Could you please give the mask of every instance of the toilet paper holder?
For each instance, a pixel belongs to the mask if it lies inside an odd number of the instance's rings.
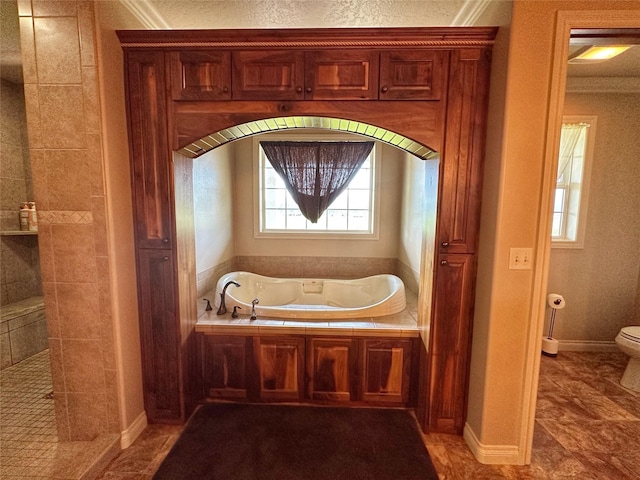
[[[562,295],[556,294],[549,294],[546,301],[551,308],[551,314],[548,335],[542,339],[542,350],[543,354],[554,357],[557,356],[558,348],[558,341],[552,338],[556,314],[557,310],[564,308],[566,304]]]

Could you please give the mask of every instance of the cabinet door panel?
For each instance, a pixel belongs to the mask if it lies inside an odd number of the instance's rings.
[[[437,50],[414,50],[408,51],[381,52],[380,60],[380,100],[439,100],[443,96],[446,87],[448,52]]]
[[[478,49],[451,51],[447,116],[447,123],[443,161],[443,176],[439,220],[438,241],[441,253],[474,253],[477,247],[482,189],[482,171],[488,90],[489,52]]]
[[[305,55],[305,99],[310,100],[365,100],[378,98],[378,80],[379,56],[378,52],[367,50],[356,50],[334,51],[329,50],[308,52]]]
[[[411,341],[368,339],[364,341],[363,356],[363,400],[368,401],[401,404],[406,404],[409,398],[411,355]]]
[[[170,250],[140,249],[138,253],[139,267],[139,293],[141,332],[145,409],[150,421],[167,420],[177,420],[181,419],[180,380],[180,339],[176,311],[174,276],[174,260]]]
[[[213,52],[203,51],[183,51],[169,53],[171,67],[172,89],[172,100],[231,100],[231,76],[230,53],[217,51]]]
[[[267,52],[261,51],[238,51],[233,53],[233,100],[289,100],[304,99],[304,52],[292,50]]]
[[[132,181],[135,215],[137,247],[146,248],[169,248],[172,243],[173,207],[171,198],[173,194],[171,165],[167,131],[164,68],[164,53],[142,51],[127,53],[127,68],[129,111],[129,130],[131,141]]]
[[[346,339],[309,339],[307,345],[307,371],[309,380],[308,395],[309,399],[324,400],[348,401],[357,399],[357,341]]]
[[[302,399],[303,393],[304,357],[304,338],[271,338],[259,337],[254,339],[254,353],[258,369],[259,389],[259,396],[263,399],[278,399],[282,400],[291,399],[297,400]]]
[[[434,430],[453,433],[461,433],[463,426],[466,407],[465,403],[468,380],[468,365],[470,357],[470,341],[472,332],[473,298],[475,271],[475,255],[440,255],[437,270],[437,280],[433,323],[431,329],[431,341],[429,425]]]
[[[248,352],[246,337],[203,336],[202,345],[202,369],[205,392],[209,397],[232,398],[247,398],[246,377],[247,356]]]

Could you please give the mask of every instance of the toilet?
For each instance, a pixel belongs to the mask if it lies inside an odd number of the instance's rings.
[[[629,389],[640,392],[640,326],[628,326],[621,329],[615,340],[619,349],[630,357],[630,359],[625,371],[620,381],[621,385]]]

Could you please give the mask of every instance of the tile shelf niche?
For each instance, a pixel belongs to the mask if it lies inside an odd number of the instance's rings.
[[[18,231],[11,230],[7,230],[9,231],[0,231],[0,236],[33,236],[38,235],[38,231],[24,231],[16,230]]]

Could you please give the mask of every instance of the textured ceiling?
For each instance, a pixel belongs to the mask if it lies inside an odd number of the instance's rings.
[[[191,0],[187,2],[178,0],[151,0],[146,2],[150,12],[155,9],[160,18],[164,19],[169,28],[176,29],[245,28],[285,28],[293,26],[301,28],[336,27],[370,27],[381,26],[381,21],[387,26],[447,26],[451,24],[467,2],[463,0],[269,0]],[[474,1],[478,4],[486,3]]]

